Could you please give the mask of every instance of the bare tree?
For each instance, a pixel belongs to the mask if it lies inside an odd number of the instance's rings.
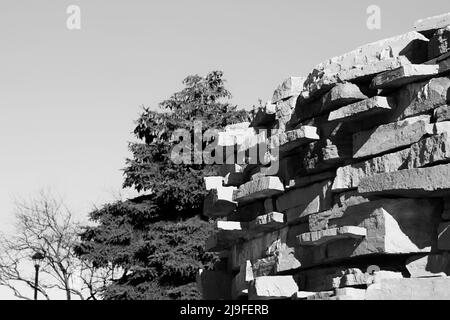
[[[74,253],[73,249],[79,240],[79,224],[74,221],[71,211],[66,207],[61,199],[57,199],[48,192],[41,192],[37,198],[27,201],[16,201],[16,228],[15,233],[9,236],[2,235],[0,246],[0,285],[10,288],[16,297],[23,299],[30,299],[23,292],[27,289],[35,289],[34,278],[32,274],[31,256],[37,252],[42,253],[44,257],[40,271],[42,276],[37,289],[46,299],[50,299],[51,293],[61,289],[65,293],[66,300],[71,300],[75,295],[80,299],[97,299],[104,288],[112,278],[114,267],[98,270],[87,262],[80,260]]]

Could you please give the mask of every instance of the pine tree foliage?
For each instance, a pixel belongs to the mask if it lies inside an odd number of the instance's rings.
[[[194,282],[196,273],[199,268],[211,268],[217,259],[213,254],[204,251],[204,244],[212,229],[212,224],[201,217],[203,202],[206,193],[203,184],[203,177],[216,174],[217,166],[200,164],[175,164],[171,158],[171,150],[178,142],[173,136],[176,130],[185,129],[192,133],[194,129],[194,121],[201,121],[203,131],[207,129],[221,129],[227,125],[249,120],[249,114],[230,104],[231,93],[226,90],[222,72],[214,70],[205,77],[196,75],[187,77],[183,82],[184,88],[160,104],[160,112],[146,107],[136,122],[134,133],[140,142],[128,144],[132,156],[126,160],[124,187],[131,187],[148,195],[134,199],[108,204],[91,212],[90,219],[95,222],[94,226],[86,227],[82,235],[82,243],[75,249],[78,255],[100,267],[112,263],[124,272],[105,290],[104,299],[197,299],[199,295]]]

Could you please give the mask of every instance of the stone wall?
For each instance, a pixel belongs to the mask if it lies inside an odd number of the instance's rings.
[[[411,32],[369,44],[319,64],[305,77],[290,77],[275,90],[272,100],[256,112],[252,123],[230,127],[220,135],[219,147],[233,147],[247,161],[223,165],[223,176],[204,179],[209,193],[205,201],[205,215],[217,218],[216,231],[206,243],[206,250],[220,252],[221,262],[214,271],[199,272],[198,282],[206,299],[391,299],[446,299],[450,296],[450,199],[450,13],[418,21]],[[270,147],[271,153],[254,154],[251,148],[262,143]]]

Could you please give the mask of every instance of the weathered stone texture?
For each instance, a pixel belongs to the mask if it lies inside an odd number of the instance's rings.
[[[438,196],[450,192],[450,164],[445,164],[432,167],[414,169],[402,170],[395,172],[384,173],[364,178],[360,182],[358,188],[358,192],[364,194],[379,195],[384,194],[405,196],[409,197],[432,196]]]
[[[407,149],[373,158],[366,161],[338,168],[336,174],[332,189],[336,192],[358,187],[361,179],[376,174],[396,171],[404,169],[408,169],[417,168],[440,162],[450,161],[450,133],[445,132],[439,135],[435,135],[421,140]]]
[[[430,122],[430,116],[419,116],[414,118],[410,118],[400,121],[380,126],[372,130],[357,133],[353,135],[353,158],[360,158],[377,155],[386,152],[386,151],[398,149],[402,147],[406,147],[418,141],[425,136],[433,134],[434,130],[434,126]]]
[[[254,180],[246,183],[239,187],[233,198],[238,202],[249,202],[260,199],[270,197],[274,195],[282,193],[284,191],[284,187],[278,177],[261,177],[260,179]]]

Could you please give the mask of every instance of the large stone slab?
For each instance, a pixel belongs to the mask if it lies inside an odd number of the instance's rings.
[[[371,85],[372,87],[378,89],[393,89],[402,87],[410,83],[416,82],[428,78],[430,78],[439,74],[439,65],[424,65],[408,64],[394,70],[387,71],[378,75],[373,78]]]
[[[436,196],[447,194],[450,190],[450,168],[450,164],[445,164],[432,167],[403,170],[395,172],[383,173],[368,177],[362,179],[358,187],[358,192],[362,194],[371,195],[397,195],[411,197]]]
[[[427,59],[427,51],[428,39],[416,32],[409,32],[409,33],[365,45],[360,47],[355,50],[340,56],[331,59],[318,65],[306,79],[304,86],[310,97],[316,96],[331,89],[336,83],[369,77],[381,72],[397,68],[406,63],[424,63]]]
[[[251,284],[249,290],[249,300],[259,300],[282,299],[291,298],[295,293],[299,291],[297,284],[292,276],[269,276],[265,277],[257,277]]]
[[[425,277],[446,276],[450,275],[450,256],[448,252],[440,254],[420,255],[410,257],[406,262],[406,267],[410,274],[411,278]]]
[[[272,99],[272,103],[276,103],[282,100],[289,98],[293,96],[297,96],[300,94],[303,89],[303,85],[305,80],[305,77],[298,77],[292,76],[283,81],[283,82],[274,92]]]
[[[356,84],[347,82],[338,84],[334,87],[322,97],[314,101],[306,103],[301,99],[303,98],[298,99],[295,112],[298,121],[304,121],[311,118],[325,113],[328,111],[336,109],[343,106],[367,99],[370,94],[375,94],[375,92],[367,92],[371,90],[364,88],[363,90]]]
[[[333,111],[329,114],[328,121],[351,121],[374,115],[391,111],[391,106],[387,98],[378,96],[358,102],[357,102]]]
[[[286,216],[287,222],[292,223],[304,217],[309,214],[326,210],[331,208],[332,202],[332,195],[331,190],[332,180],[326,180],[310,186],[289,191],[277,198],[276,203],[277,209],[282,212],[286,212]]]
[[[238,189],[234,187],[219,187],[215,189],[211,189],[205,198],[204,203],[203,214],[207,216],[214,217],[222,217],[227,216],[233,212],[237,208],[237,203],[233,199],[233,193]]]
[[[443,105],[450,101],[449,88],[450,90],[450,79],[447,77],[441,77],[439,78],[434,78],[430,80],[422,82],[409,84],[392,95],[392,98],[395,99],[397,107],[392,117],[393,120],[400,119],[425,113]]]
[[[310,126],[303,126],[292,131],[282,132],[277,133],[279,134],[272,135],[269,139],[269,144],[271,149],[278,148],[280,153],[287,152],[299,147],[310,142],[320,140],[318,129],[314,127]]]
[[[450,51],[450,26],[447,26],[447,27],[437,30],[433,36],[430,40],[428,48],[428,57],[429,59],[433,59],[442,55]]]
[[[314,246],[321,245],[325,243],[342,239],[346,239],[351,238],[357,239],[366,237],[367,231],[365,228],[352,226],[345,226],[343,227],[333,228],[316,231],[305,233],[298,236],[298,240],[300,245],[307,246]]]
[[[357,133],[353,135],[353,158],[360,158],[377,155],[388,151],[406,147],[418,141],[427,135],[432,135],[434,131],[434,126],[430,122],[430,116],[419,116],[392,123],[382,125],[374,129]]]
[[[362,178],[382,173],[397,171],[403,169],[408,169],[417,168],[440,162],[450,161],[450,137],[449,133],[444,133],[429,137],[421,140],[413,145],[408,149],[401,150],[397,152],[387,154],[354,164],[338,168],[336,174],[332,188],[333,192],[338,192],[358,187],[359,183]]]
[[[333,215],[327,217],[327,223],[321,225],[325,230],[350,225],[366,228],[367,232],[366,238],[360,239],[354,239],[340,240],[328,243],[320,249],[313,246],[311,250],[315,250],[312,260],[323,262],[339,258],[375,254],[390,254],[430,252],[437,245],[437,226],[439,222],[439,213],[441,209],[441,203],[437,200],[413,199],[382,199],[348,207],[341,212],[335,211]],[[305,261],[300,258],[303,266]],[[316,215],[321,216],[322,212]]]
[[[446,13],[444,14],[443,14],[418,20],[419,21],[416,21],[414,25],[414,29],[419,32],[423,32],[429,34],[429,30],[433,34],[435,30],[443,28],[449,25],[450,25],[450,13]]]
[[[337,228],[343,226],[355,226],[365,228],[368,235],[362,239],[343,239],[316,246],[298,246],[297,235],[311,231],[308,223],[289,226],[234,246],[231,252],[231,268],[238,269],[241,264],[247,260],[253,261],[274,255],[277,257],[276,266],[276,272],[285,272],[294,270],[300,267],[305,268],[357,257],[380,255],[391,255],[430,252],[437,247],[437,228],[440,222],[441,201],[434,199],[382,199],[348,207],[339,214],[329,218],[322,228]]]
[[[261,177],[260,179],[251,181],[241,185],[233,197],[234,201],[241,203],[250,202],[260,199],[267,198],[281,193],[284,191],[284,187],[279,178],[277,177],[272,177]]]
[[[366,300],[450,300],[450,292],[449,288],[450,284],[450,278],[446,277],[439,277],[433,278],[415,278],[393,279],[384,279],[373,285],[369,286],[366,292]]]

